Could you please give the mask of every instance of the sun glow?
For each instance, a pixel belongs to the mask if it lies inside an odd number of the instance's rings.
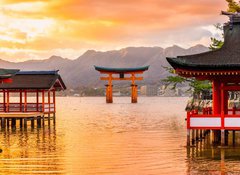
[[[175,44],[183,46],[189,46],[189,43],[205,42],[209,35],[209,28],[204,28],[204,26],[208,26],[224,20],[218,15],[220,10],[225,8],[226,4],[217,0],[209,1],[208,0],[196,1],[187,0],[181,3],[177,1],[154,0],[113,1],[104,0],[100,1],[96,0],[89,1],[83,0],[63,0],[59,1],[53,0],[1,0],[0,15],[0,44],[2,48],[6,48],[10,54],[0,52],[0,58],[10,60],[23,60],[39,58],[46,58],[52,55],[64,54],[62,56],[72,59],[80,56],[83,51],[88,49],[103,50],[120,48],[130,46],[169,46]],[[194,35],[197,27],[199,36]],[[9,51],[13,49],[14,55]]]

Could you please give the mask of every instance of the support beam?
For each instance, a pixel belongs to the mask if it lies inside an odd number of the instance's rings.
[[[214,79],[212,88],[213,96],[213,114],[216,115],[221,113],[221,93],[220,86],[221,86],[219,81],[215,80]]]
[[[53,92],[53,99],[54,109],[54,113],[56,113],[56,95],[55,90],[51,91]],[[55,118],[55,115],[54,116]]]
[[[132,104],[133,103],[137,103],[137,85],[133,85],[132,83],[131,88],[132,88],[131,99]]]
[[[24,112],[27,112],[27,91],[25,89],[24,94]]]
[[[236,132],[237,131],[233,130],[232,135],[232,144],[235,145],[236,141],[235,140],[236,136]]]
[[[132,74],[131,77],[132,82],[131,86],[132,86],[131,101],[133,103],[137,103],[137,85],[135,85],[135,78],[136,80],[135,74]]]
[[[6,112],[6,93],[4,89],[3,92],[3,98],[4,108],[4,112]]]
[[[108,85],[106,85],[106,103],[112,103],[113,102],[112,91],[112,74],[109,74],[108,81]]]
[[[36,94],[36,104],[37,102],[36,106],[36,110],[38,113],[39,109],[39,93],[37,89]]]
[[[225,130],[223,129],[221,129],[221,146],[225,146]]]
[[[22,91],[19,92],[20,94],[19,93],[20,97],[20,112],[24,111],[23,110],[22,105]]]
[[[11,111],[10,110],[10,105],[9,107],[10,101],[10,95],[8,90],[7,93],[7,112]]]
[[[43,89],[42,92],[42,111],[44,114],[45,110],[45,105],[44,107],[45,103],[45,94]]]
[[[48,111],[50,114],[51,110],[51,103],[50,105],[51,100],[50,95],[50,91],[48,91]]]
[[[190,146],[190,129],[187,129],[187,146]]]

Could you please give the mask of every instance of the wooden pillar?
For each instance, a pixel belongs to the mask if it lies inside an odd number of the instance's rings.
[[[131,85],[132,89],[131,102],[133,103],[137,103],[137,94],[138,96],[137,91],[137,85],[132,85],[134,84]]]
[[[39,93],[37,89],[36,94],[36,110],[38,113],[39,109]]]
[[[190,129],[187,129],[187,146],[190,146]]]
[[[45,124],[45,118],[43,114],[42,119],[42,125],[44,128]]]
[[[23,126],[23,119],[21,117],[19,120],[20,124],[20,128],[24,127]]]
[[[48,125],[50,125],[50,113],[51,115],[50,106],[50,91],[48,91]]]
[[[191,133],[190,126],[190,118],[191,116],[189,110],[187,113],[187,146],[190,146],[190,141],[191,143],[190,138],[190,131]]]
[[[49,114],[51,111],[51,102],[50,91],[48,91],[48,102]]]
[[[213,113],[214,115],[219,114],[221,114],[221,92],[220,87],[221,85],[219,81],[215,80],[214,79],[212,87],[213,97]]]
[[[236,134],[235,130],[233,130],[232,137],[232,144],[235,145],[236,141],[235,143]]]
[[[45,94],[43,89],[42,92],[42,112],[44,113],[45,109],[45,105],[44,107],[45,103]]]
[[[34,127],[35,119],[33,118],[35,117],[31,118],[31,127],[33,130]]]
[[[9,122],[10,124],[10,119],[8,118],[7,117],[6,122],[7,127],[8,129],[10,125]]]
[[[41,128],[41,116],[38,116],[37,119],[37,127],[40,128]]]
[[[27,126],[27,118],[24,118],[24,127],[26,130]]]
[[[192,130],[192,145],[194,145],[195,141],[195,132],[193,128]]]
[[[27,91],[25,89],[24,94],[24,112],[27,112]]]
[[[3,103],[4,111],[5,113],[6,111],[6,93],[4,89],[3,92],[3,101],[4,105]]]
[[[113,102],[112,91],[112,86],[113,88],[112,83],[112,74],[109,74],[108,81],[108,85],[106,87],[106,103],[112,103]]]
[[[10,103],[10,95],[8,90],[7,93],[7,112],[11,111],[10,110],[10,105],[9,107]]]
[[[22,106],[22,90],[20,90],[20,95],[19,93],[20,99],[20,112],[22,112],[23,111]]]
[[[201,142],[203,138],[203,130],[202,129],[198,130],[200,131],[200,138],[199,138]]]
[[[51,91],[53,92],[53,99],[54,109],[54,113],[56,113],[56,97],[55,90]]]
[[[135,74],[131,74],[132,84],[131,85],[132,89],[131,98],[131,102],[133,103],[137,103],[137,85],[135,85]]]
[[[17,128],[16,127],[16,118],[12,118],[11,123],[12,130],[13,129]]]
[[[1,125],[2,129],[5,129],[5,118],[1,118]]]
[[[225,130],[223,129],[221,129],[221,146],[225,146]]]

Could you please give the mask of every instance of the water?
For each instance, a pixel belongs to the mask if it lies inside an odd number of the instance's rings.
[[[4,150],[0,155],[0,174],[77,174],[84,175],[93,174],[130,175],[187,174],[240,174],[240,147],[223,149],[200,146],[188,150],[185,148],[186,142],[186,135],[185,114],[184,109],[188,98],[161,98],[157,97],[149,98],[139,98],[139,104],[130,104],[130,98],[114,98],[114,104],[105,104],[105,98],[58,97],[57,102],[57,118],[56,125],[39,129],[36,128],[32,130],[29,126],[28,131],[20,131],[18,128],[16,131],[8,130],[0,132],[0,147]]]

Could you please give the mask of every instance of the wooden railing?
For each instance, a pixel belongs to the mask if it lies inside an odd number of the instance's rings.
[[[240,130],[240,114],[238,114],[236,113],[240,111],[240,109],[236,109],[234,106],[232,109],[228,109],[228,113],[226,114],[223,112],[220,113],[222,114],[212,114],[212,108],[210,107],[206,107],[208,108],[203,108],[201,112],[197,111],[199,110],[194,110],[187,112],[187,128],[190,129],[227,129],[229,130],[236,129]]]
[[[0,103],[0,112],[38,112],[51,113],[55,113],[55,107],[54,103],[49,103],[45,104],[39,103],[10,103],[8,104]],[[44,105],[44,109],[43,107]]]

